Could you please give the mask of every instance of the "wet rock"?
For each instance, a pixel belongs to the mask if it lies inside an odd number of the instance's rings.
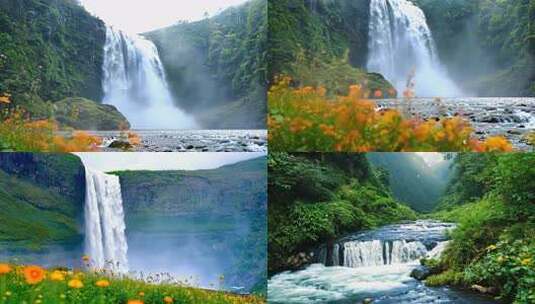
[[[475,284],[471,286],[471,288],[472,290],[483,294],[496,295],[498,291],[495,287],[486,287],[479,285]]]
[[[133,148],[133,145],[126,141],[116,140],[112,142],[108,147],[114,149],[128,150]]]
[[[363,304],[369,304],[373,303],[373,299],[371,298],[367,298],[363,300],[362,303]]]
[[[413,269],[410,275],[412,277],[418,280],[424,280],[431,275],[431,272],[429,268],[425,266],[418,266],[417,268]]]

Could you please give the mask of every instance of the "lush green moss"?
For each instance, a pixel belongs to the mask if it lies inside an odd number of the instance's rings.
[[[55,110],[53,116],[58,121],[62,127],[68,127],[80,130],[114,130],[129,129],[130,125],[128,121],[114,106],[101,104],[84,98],[67,98],[57,102],[53,106]]]

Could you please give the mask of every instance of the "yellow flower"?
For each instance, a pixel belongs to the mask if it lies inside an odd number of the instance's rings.
[[[497,248],[496,245],[491,245],[487,247],[487,250],[490,251],[495,250]]]
[[[531,262],[531,258],[526,258],[522,260],[521,263],[523,266],[526,266],[530,264]]]
[[[94,284],[98,287],[104,288],[110,286],[110,282],[107,280],[102,279],[104,280],[99,280]]]
[[[53,271],[50,275],[50,279],[53,281],[63,281],[65,280],[65,276],[64,276],[63,272],[56,270],[57,271]]]
[[[168,304],[173,303],[174,301],[172,297],[168,296],[164,297],[164,302]]]
[[[78,289],[83,288],[84,285],[83,284],[79,279],[73,279],[68,282],[68,286],[71,288]]]
[[[0,264],[0,275],[6,274],[12,271],[12,267],[11,269],[10,265],[6,264]]]
[[[37,284],[44,280],[46,274],[44,269],[38,266],[37,266],[31,265],[33,266],[28,266],[23,269],[24,276],[27,283],[31,285]]]
[[[144,297],[145,295],[146,294],[142,291],[137,294],[141,297]]]

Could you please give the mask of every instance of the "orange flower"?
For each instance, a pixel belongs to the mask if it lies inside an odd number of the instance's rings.
[[[73,279],[68,282],[68,285],[70,288],[77,289],[83,288],[84,286],[82,281],[78,279]]]
[[[0,264],[0,275],[6,274],[11,272],[12,270],[13,269],[9,266],[11,265],[5,264]]]
[[[173,303],[174,301],[172,297],[168,296],[164,297],[164,302],[168,304]]]
[[[27,283],[31,285],[34,285],[39,283],[44,280],[46,274],[44,269],[38,266],[32,265],[33,266],[28,266],[23,269],[24,276]]]
[[[110,282],[108,280],[102,279],[103,280],[99,280],[94,284],[98,287],[105,288],[110,286]]]
[[[383,96],[383,92],[380,90],[376,90],[374,93],[374,97],[377,98],[382,98]]]
[[[509,152],[513,150],[512,144],[504,138],[502,137],[490,137],[484,142],[487,151],[490,152],[500,151],[503,152]]]
[[[144,304],[144,302],[140,300],[130,300],[126,303],[129,304]]]

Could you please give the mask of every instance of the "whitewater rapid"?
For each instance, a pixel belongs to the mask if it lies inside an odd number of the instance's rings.
[[[371,0],[370,5],[369,38],[369,53],[367,67],[370,72],[376,72],[381,74],[394,85],[399,93],[404,92],[410,80],[414,83],[414,90],[417,96],[424,97],[453,97],[460,96],[462,93],[455,83],[451,80],[445,68],[439,60],[432,33],[427,23],[426,17],[423,11],[409,0]]]

